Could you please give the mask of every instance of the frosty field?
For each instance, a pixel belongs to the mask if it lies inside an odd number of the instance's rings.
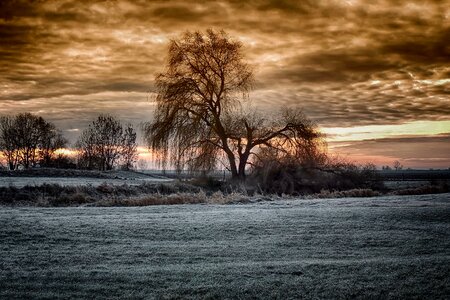
[[[125,184],[130,185],[139,185],[145,183],[157,183],[168,182],[172,181],[171,179],[155,178],[131,178],[133,179],[125,178],[118,179],[98,178],[93,178],[83,177],[79,178],[63,177],[0,177],[0,187],[6,187],[13,186],[19,188],[26,186],[39,186],[43,184],[57,184],[63,186],[79,186],[90,185],[96,187],[102,184],[115,185],[121,185]]]
[[[186,205],[100,208],[96,207],[60,208],[0,208],[0,298],[121,298],[297,298],[408,298],[449,299],[450,292],[450,194],[435,195],[276,201],[241,205]]]

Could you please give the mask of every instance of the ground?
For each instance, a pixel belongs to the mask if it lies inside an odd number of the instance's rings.
[[[449,299],[450,292],[450,194],[307,200],[288,200],[236,205],[185,205],[132,207],[0,208],[0,298],[121,298],[276,298],[280,299],[317,298],[411,298]]]
[[[121,171],[108,171],[104,172],[79,170],[51,169],[42,169],[36,169],[16,171],[0,171],[0,187],[8,187],[13,186],[19,188],[27,186],[40,186],[43,184],[57,184],[63,186],[83,186],[90,185],[95,187],[104,184],[119,186],[124,184],[129,185],[138,185],[146,183],[160,183],[174,181],[168,178],[151,174],[146,174],[141,172]]]

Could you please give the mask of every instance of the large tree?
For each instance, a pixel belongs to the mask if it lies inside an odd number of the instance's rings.
[[[278,115],[269,117],[260,115],[255,111],[246,109],[245,102],[249,102],[248,95],[253,77],[251,68],[244,60],[241,43],[231,38],[223,31],[207,30],[205,34],[198,32],[187,32],[179,39],[170,41],[167,69],[156,77],[157,94],[154,120],[145,126],[145,134],[147,141],[153,152],[158,154],[163,166],[169,161],[179,168],[188,167],[195,170],[209,170],[215,168],[223,158],[234,179],[244,179],[246,175],[246,167],[262,148],[271,148],[280,151],[295,152],[319,137],[314,127],[299,110],[283,111]]]

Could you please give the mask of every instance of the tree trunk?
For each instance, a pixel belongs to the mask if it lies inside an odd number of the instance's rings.
[[[230,157],[231,156],[228,156],[230,164],[230,170],[232,174],[232,178],[234,179],[238,177],[238,171],[236,167],[236,162],[235,164],[234,156]]]
[[[230,170],[232,174],[232,179],[237,178],[238,174],[238,170],[236,166],[236,164],[235,157],[233,153],[228,147],[229,146],[224,146],[224,149],[223,149],[227,155],[229,161],[230,169]],[[226,145],[226,141],[224,138],[225,141],[223,141],[224,145]]]
[[[245,152],[240,157],[239,163],[237,177],[235,178],[242,182],[244,182],[246,178],[245,167],[246,167],[249,156],[249,153]]]

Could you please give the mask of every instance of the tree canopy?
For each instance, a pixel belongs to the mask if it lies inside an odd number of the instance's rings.
[[[28,113],[23,113],[13,116],[5,116],[0,118],[0,150],[6,159],[9,170],[13,170],[21,166],[27,169],[38,164],[42,166],[48,166],[54,158],[56,150],[64,147],[67,143],[66,139],[62,136],[61,132],[56,129],[55,125],[45,120],[41,117]]]
[[[124,169],[131,169],[137,158],[137,154],[136,133],[130,123],[124,127],[119,120],[110,115],[102,114],[95,120],[83,131],[76,144],[79,153],[78,162],[79,167],[90,169],[107,170],[111,170],[120,164]]]
[[[221,162],[229,170],[234,178],[245,178],[247,166],[266,148],[278,152],[305,155],[305,149],[318,146],[315,142],[321,137],[313,124],[308,120],[299,109],[284,110],[275,116],[263,116],[253,109],[247,109],[245,104],[250,101],[248,96],[253,80],[253,73],[251,68],[244,60],[242,43],[229,37],[224,31],[207,30],[206,33],[188,31],[181,38],[170,41],[166,70],[156,77],[157,94],[154,120],[145,126],[145,134],[149,146],[159,157],[160,161],[164,167],[168,162],[180,169],[187,167],[193,170],[210,170],[216,168]]]

